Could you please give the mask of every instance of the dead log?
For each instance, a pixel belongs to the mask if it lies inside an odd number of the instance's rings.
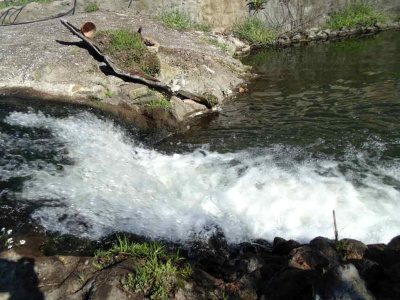
[[[74,26],[64,19],[60,19],[61,23],[67,28],[75,35],[79,37],[83,42],[100,56],[104,61],[118,76],[127,78],[132,79],[138,82],[145,84],[150,87],[161,90],[171,95],[176,95],[181,97],[190,99],[204,105],[208,108],[212,108],[213,104],[208,98],[202,95],[198,95],[184,90],[180,90],[173,92],[170,86],[166,84],[161,82],[155,78],[144,74],[133,74],[125,72],[117,67],[110,58],[97,48],[95,44],[93,43],[81,33],[79,29]]]

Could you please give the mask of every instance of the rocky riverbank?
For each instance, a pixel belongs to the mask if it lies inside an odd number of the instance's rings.
[[[287,35],[281,35],[270,44],[273,47],[282,47],[303,44],[307,44],[313,42],[321,42],[335,40],[342,40],[358,36],[363,37],[371,35],[390,30],[400,30],[400,22],[393,22],[389,24],[377,24],[374,26],[366,27],[368,26],[360,26],[352,28],[343,28],[340,30],[336,31],[328,29],[311,28],[303,31],[293,32]]]
[[[156,89],[152,89],[145,85],[116,75],[105,63],[85,46],[80,39],[74,36],[57,19],[27,25],[9,26],[0,28],[0,37],[2,42],[0,46],[0,92],[3,97],[15,95],[22,97],[31,95],[48,100],[75,102],[113,112],[116,115],[146,128],[176,129],[181,127],[183,121],[193,114],[210,111],[207,107],[189,98],[181,98],[163,93]],[[199,31],[181,32],[165,27],[159,22],[144,16],[131,13],[125,14],[96,12],[89,14],[83,13],[68,17],[68,22],[79,28],[87,20],[94,22],[99,30],[131,29],[135,31],[142,26],[142,34],[157,41],[158,55],[161,65],[161,71],[157,78],[162,83],[179,86],[192,93],[212,98],[213,106],[217,107],[221,102],[229,97],[247,74],[248,69],[218,46],[213,45],[208,35]],[[232,48],[236,47],[232,41]]]
[[[288,241],[277,237],[272,243],[264,240],[256,240],[236,245],[228,245],[222,233],[217,233],[206,241],[200,240],[189,245],[177,245],[166,243],[161,247],[176,265],[185,265],[185,273],[174,278],[165,278],[168,288],[168,298],[179,299],[373,299],[398,299],[400,295],[400,236],[393,238],[389,244],[366,245],[353,239],[343,239],[336,242],[327,238],[318,237],[306,244],[301,244],[293,240]],[[13,238],[16,245],[24,238],[24,245],[0,252],[0,299],[8,299],[9,294],[14,299],[139,299],[150,298],[153,290],[149,286],[146,292],[137,285],[132,289],[126,282],[128,276],[137,277],[147,257],[135,258],[135,252],[124,253],[119,247],[123,248],[113,236],[101,242],[89,242],[66,236],[26,236]],[[136,248],[146,242],[142,238],[130,236],[131,240],[136,241]],[[116,250],[110,250],[112,244],[117,244]],[[98,249],[105,249],[101,253]]]

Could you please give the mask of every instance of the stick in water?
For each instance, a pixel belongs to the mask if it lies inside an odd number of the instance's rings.
[[[334,227],[335,240],[337,244],[338,241],[338,233],[336,219],[335,210],[333,210]]]

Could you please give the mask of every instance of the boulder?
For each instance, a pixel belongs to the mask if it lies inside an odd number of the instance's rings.
[[[389,242],[388,247],[388,249],[392,250],[396,250],[400,251],[400,236],[398,236],[394,238]]]
[[[339,252],[343,259],[363,259],[364,255],[364,254],[368,248],[366,245],[359,241],[352,239],[343,239],[338,242],[338,243],[336,247],[338,252]]]
[[[284,255],[288,255],[292,250],[301,246],[299,243],[293,240],[285,241],[287,240],[277,237],[276,237],[273,242],[273,248],[272,252],[273,254]]]
[[[335,241],[327,238],[322,237],[318,237],[311,240],[309,244],[314,247],[321,252],[327,257],[333,260],[337,260],[338,259],[338,255],[336,251],[336,248]]]
[[[384,270],[382,266],[376,262],[366,259],[362,259],[364,260],[349,260],[348,263],[350,263],[354,265],[357,269],[361,277],[365,282],[367,287],[369,291],[375,292],[377,289],[379,282],[380,281],[384,279]]]
[[[316,288],[317,297],[324,299],[371,299],[371,300],[375,298],[372,295],[367,289],[364,282],[361,278],[355,266],[351,264],[345,265],[339,265],[331,269],[323,275],[322,280],[318,284]]]
[[[291,257],[289,261],[289,266],[292,267],[301,269],[305,270],[309,270],[313,269],[318,271],[322,273],[326,269],[327,269],[330,263],[329,259],[321,252],[310,246],[304,246],[295,249],[290,252],[289,256]]]
[[[266,299],[313,299],[313,293],[314,287],[316,283],[319,279],[320,275],[317,271],[311,270],[304,270],[298,269],[290,268],[285,270],[276,277],[272,279],[270,283],[266,283],[266,286],[261,291]]]

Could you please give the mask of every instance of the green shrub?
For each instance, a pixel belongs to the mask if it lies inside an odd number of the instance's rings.
[[[268,27],[266,22],[255,17],[250,17],[250,16],[236,22],[233,27],[233,34],[240,39],[244,40],[254,45],[266,45],[272,42],[277,36],[276,31]]]
[[[177,8],[172,9],[168,9],[164,10],[158,15],[157,19],[161,21],[165,26],[178,30],[182,31],[183,30],[187,30],[191,29],[203,31],[210,31],[210,26],[208,23],[204,22],[197,23],[193,20],[188,12]]]
[[[86,12],[94,12],[99,10],[99,8],[96,1],[92,3],[89,3],[86,9]]]
[[[170,9],[172,10],[168,10],[162,11],[158,18],[162,23],[168,27],[173,28],[179,30],[186,30],[192,28],[194,24],[189,14],[189,13],[179,9]]]
[[[332,12],[330,20],[330,28],[333,30],[339,30],[343,28],[349,28],[359,26],[372,26],[378,23],[384,23],[388,21],[388,17],[382,12],[378,10],[371,4],[364,2],[366,3],[351,4],[347,6],[341,10]]]

